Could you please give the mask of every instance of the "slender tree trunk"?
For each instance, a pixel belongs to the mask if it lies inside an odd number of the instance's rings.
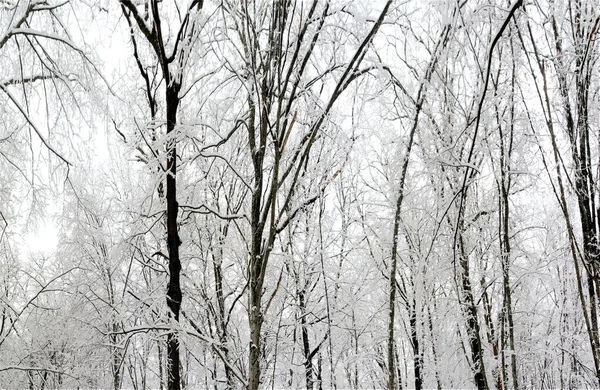
[[[554,60],[566,122],[566,129],[570,142],[570,149],[574,167],[574,188],[577,196],[583,240],[583,252],[581,256],[587,272],[587,278],[589,301],[589,321],[586,320],[594,362],[596,378],[600,385],[600,341],[599,337],[596,288],[597,278],[597,266],[600,253],[599,248],[597,225],[596,186],[593,179],[591,152],[589,140],[588,97],[591,79],[590,57],[588,53],[595,31],[582,25],[582,2],[578,0],[569,4],[570,9],[571,25],[576,43],[575,62],[575,83],[576,119],[571,107],[565,64],[562,59],[563,54],[562,41],[554,16],[552,20],[552,29],[557,56]],[[585,311],[585,301],[582,296],[582,306]],[[545,84],[545,73],[541,74]]]
[[[511,161],[513,148],[514,126],[514,98],[516,78],[516,73],[515,64],[513,60],[511,72],[511,87],[508,129],[508,134],[504,133],[498,108],[496,114],[500,139],[500,160],[499,203],[499,225],[500,249],[503,278],[503,291],[504,295],[503,304],[503,321],[506,320],[508,341],[510,352],[510,363],[513,389],[518,390],[518,377],[514,336],[514,324],[512,308],[512,292],[510,280],[511,251],[509,218],[510,216],[510,209],[509,196],[512,185],[511,175]],[[514,53],[512,38],[510,47],[512,56],[514,59]],[[504,337],[504,331],[501,336]]]
[[[422,364],[421,354],[419,346],[419,341],[417,327],[416,298],[415,300],[414,294],[412,301],[409,307],[409,318],[410,334],[411,344],[413,351],[413,362],[415,381],[415,390],[421,390],[423,382],[422,374],[421,370]]]
[[[458,221],[455,228],[455,232],[453,252],[456,282],[458,285],[458,297],[462,310],[466,324],[467,336],[469,347],[471,368],[473,375],[475,384],[478,390],[488,389],[487,379],[483,357],[483,349],[481,339],[481,332],[479,323],[477,307],[473,294],[470,278],[470,271],[469,258],[466,251],[464,239],[464,206],[467,200],[468,185],[464,184],[469,180],[470,182],[476,174],[476,170],[469,172],[469,176],[464,178],[462,192],[458,210]],[[465,354],[467,354],[466,347]]]
[[[471,354],[472,369],[476,386],[478,390],[488,389],[488,387],[483,356],[483,350],[481,340],[477,309],[472,291],[470,279],[470,270],[468,257],[465,251],[462,233],[462,226],[459,226],[458,248],[460,253],[459,259],[460,271],[460,280],[463,298],[462,303],[463,311],[466,318],[468,338]]]
[[[322,363],[322,355],[320,351],[318,355],[317,370],[317,378],[316,378],[318,385],[318,390],[323,390]]]
[[[333,390],[337,390],[337,383],[333,358],[332,325],[331,305],[328,284],[325,269],[325,249],[323,229],[323,216],[325,208],[322,198],[319,204],[319,216],[318,220],[319,232],[319,256],[325,297],[327,320],[327,327],[329,367],[330,386]],[[340,262],[343,261],[343,257],[345,256],[345,249],[346,233],[342,237],[342,242],[340,248]],[[347,216],[342,212],[342,232],[347,232]],[[341,191],[342,196],[341,203],[341,210],[347,210],[345,206],[346,204],[344,190]],[[319,371],[319,387],[321,390],[323,382],[321,376],[321,372]],[[321,354],[319,351],[319,369],[321,370],[322,360]]]
[[[509,209],[507,192],[503,191],[502,197],[503,197],[502,203],[503,210],[501,214],[503,219],[502,226],[502,260],[503,282],[503,289],[504,293],[503,308],[506,317],[509,348],[510,348],[510,360],[513,389],[518,390],[518,378],[514,337],[514,325],[512,309],[512,295],[510,281],[510,237],[508,227],[508,215]]]
[[[124,14],[130,26],[134,54],[141,76],[144,78],[152,116],[154,116],[156,107],[154,96],[155,87],[139,57],[135,36],[132,25],[132,18],[136,22],[141,32],[152,48],[163,75],[165,90],[166,131],[167,135],[166,156],[166,221],[169,277],[167,286],[166,299],[170,317],[178,322],[180,313],[182,294],[180,279],[181,265],[179,250],[181,243],[178,230],[177,171],[177,138],[175,134],[180,97],[181,84],[188,54],[192,47],[195,24],[189,21],[190,13],[195,9],[198,13],[204,4],[202,0],[191,2],[184,17],[171,54],[167,54],[161,19],[159,12],[159,0],[152,0],[147,3],[142,14],[134,2],[130,0],[119,0]],[[179,390],[181,386],[179,342],[175,332],[170,332],[167,337],[167,384],[169,390]],[[151,27],[148,26],[147,20],[151,20]],[[174,69],[169,69],[172,63]]]
[[[117,321],[115,304],[114,295],[112,291],[112,281],[111,279],[109,289],[109,301],[111,305],[111,331],[112,333],[110,337],[111,347],[112,361],[113,389],[115,390],[119,390],[121,385],[121,366],[120,362],[122,358],[120,351],[120,349],[117,345],[118,340],[117,333],[119,329],[119,325]],[[107,273],[110,279],[110,274],[107,268]]]
[[[259,390],[261,373],[260,366],[261,336],[261,330],[263,322],[262,311],[262,281],[264,276],[262,272],[264,262],[262,245],[264,226],[261,217],[261,209],[263,186],[263,161],[265,150],[266,130],[261,123],[260,145],[256,148],[255,141],[254,115],[255,103],[249,98],[249,106],[251,114],[251,119],[249,125],[250,132],[249,137],[252,147],[254,174],[254,186],[252,195],[251,214],[251,230],[252,238],[248,268],[249,276],[248,317],[250,332],[249,373],[248,390]]]
[[[356,323],[356,314],[354,308],[351,313],[352,325],[352,335],[354,354],[355,356],[359,356],[359,339],[360,335]],[[353,380],[352,378],[353,389],[359,390],[359,383],[358,364],[356,360],[353,363]]]
[[[394,220],[393,234],[392,253],[391,264],[389,274],[389,306],[388,310],[389,315],[388,324],[388,349],[387,353],[388,373],[388,390],[396,390],[395,347],[395,319],[396,297],[396,284],[398,236],[401,206],[403,197],[400,195],[398,198]],[[403,190],[403,182],[401,187]],[[400,194],[403,194],[402,189]],[[406,159],[408,161],[408,155]]]
[[[594,351],[597,376],[600,381],[598,327],[596,302],[594,283],[595,269],[598,259],[598,235],[596,229],[595,184],[593,180],[589,140],[588,107],[588,96],[590,84],[589,65],[589,57],[585,57],[579,45],[575,62],[577,120],[574,119],[569,100],[568,87],[568,82],[564,73],[563,64],[559,62],[556,66],[563,103],[566,116],[567,131],[571,144],[571,152],[575,168],[575,191],[577,195],[581,225],[583,236],[583,260],[588,266],[588,289],[590,297],[590,312],[592,331],[592,337],[596,345],[596,351]],[[571,21],[572,27],[581,46],[585,47],[586,36],[582,36],[581,23],[581,1],[576,1],[574,5],[576,14],[575,19]],[[557,53],[562,56],[562,42],[553,19],[553,28]]]
[[[308,325],[306,319],[306,310],[305,293],[304,289],[297,291],[298,297],[299,307],[301,316],[300,318],[301,332],[304,360],[305,373],[306,387],[307,390],[312,390],[314,386],[313,372],[313,368],[311,356],[310,342],[308,334]]]
[[[399,180],[393,223],[393,230],[391,254],[391,261],[389,273],[389,290],[388,311],[389,315],[388,324],[388,348],[387,352],[388,374],[388,381],[387,386],[388,390],[396,390],[395,351],[395,336],[394,332],[395,318],[396,287],[396,277],[398,257],[398,238],[402,206],[404,198],[405,182],[412,148],[416,132],[418,127],[420,115],[427,90],[427,86],[430,81],[438,62],[439,56],[447,44],[451,25],[446,25],[442,30],[425,73],[423,81],[420,83],[415,102],[416,103],[405,154],[404,155]]]
[[[159,378],[159,389],[162,390],[164,389],[164,379],[163,358],[163,348],[161,344],[162,343],[161,339],[156,341],[157,347],[158,360]],[[143,387],[145,388],[145,384]]]
[[[499,342],[496,329],[493,320],[492,307],[489,295],[486,288],[486,279],[482,276],[480,283],[483,291],[482,296],[482,301],[484,313],[484,319],[487,329],[487,338],[488,342],[492,347],[492,353],[497,364],[497,366],[493,368],[492,373],[495,380],[495,385],[497,390],[503,390],[503,380],[502,371],[504,360],[502,354],[502,360],[500,360],[500,352],[498,346]]]
[[[213,254],[213,262],[215,286],[217,300],[218,316],[218,328],[219,340],[221,345],[221,349],[223,353],[223,358],[229,360],[228,335],[226,322],[225,303],[225,298],[223,288],[222,264],[223,258],[222,240],[219,241],[219,246]],[[224,363],[224,365],[226,380],[226,389],[232,389],[234,384],[233,374],[229,365]]]
[[[166,196],[167,210],[167,238],[169,257],[169,279],[167,289],[167,304],[171,311],[172,319],[179,321],[182,294],[180,282],[181,265],[179,253],[180,240],[178,230],[178,209],[176,179],[177,165],[177,151],[175,138],[173,134],[177,121],[177,111],[180,101],[178,94],[180,85],[173,81],[171,85],[166,87],[167,135],[171,137],[167,145],[168,149],[167,154]],[[172,332],[167,336],[168,378],[168,390],[177,390],[181,389],[179,343],[176,334]]]
[[[474,378],[475,383],[478,389],[488,389],[483,356],[483,350],[481,342],[480,329],[477,313],[477,307],[472,292],[469,271],[469,260],[465,247],[463,234],[465,229],[464,220],[465,206],[469,184],[467,180],[472,180],[476,172],[471,168],[480,124],[482,111],[489,83],[494,48],[519,7],[523,5],[523,0],[517,0],[512,6],[501,27],[493,39],[488,52],[486,70],[484,78],[484,86],[478,103],[474,130],[466,161],[467,165],[462,182],[453,248],[455,265],[457,257],[460,267],[460,276],[461,290],[458,295],[463,294],[463,310],[466,318]]]
[[[250,1],[242,2],[239,16],[243,14],[245,31],[241,31],[248,74],[255,83],[248,83],[248,114],[247,125],[249,150],[251,154],[253,173],[253,182],[250,218],[251,240],[248,263],[248,320],[250,331],[250,338],[248,370],[248,390],[256,390],[260,387],[261,333],[263,318],[262,295],[266,272],[273,244],[280,231],[279,224],[289,208],[302,171],[309,163],[311,149],[318,137],[329,113],[342,92],[361,74],[359,67],[372,40],[382,23],[392,3],[388,0],[378,18],[344,70],[323,110],[308,125],[309,130],[301,142],[302,147],[289,154],[292,161],[282,167],[281,177],[279,171],[286,140],[292,130],[296,116],[291,114],[291,108],[298,97],[298,85],[307,73],[307,65],[326,19],[330,14],[329,3],[325,4],[320,16],[314,15],[318,1],[314,1],[308,13],[308,18],[298,34],[296,45],[285,46],[282,37],[289,34],[287,18],[295,13],[296,6],[290,2],[276,1],[272,4],[267,37],[269,48],[261,50],[261,39],[257,30],[258,20],[253,21],[250,15],[256,11]],[[304,36],[308,28],[316,19],[316,32],[310,40]],[[269,156],[269,169],[265,169],[265,156]],[[287,53],[291,53],[291,65],[287,63]],[[282,183],[288,183],[288,191],[283,191]],[[284,201],[279,205],[278,197]]]
[[[253,286],[253,290],[249,298],[250,307],[249,310],[250,341],[249,364],[249,377],[248,390],[257,390],[260,386],[260,377],[261,373],[260,366],[260,349],[261,341],[260,339],[262,323],[262,316],[259,309],[261,304],[260,293],[257,294],[256,290],[256,286]]]
[[[436,339],[434,333],[432,317],[430,308],[428,303],[426,303],[425,306],[427,310],[427,315],[428,327],[431,339],[431,348],[434,362],[435,378],[436,378],[437,390],[441,390],[442,386],[440,378],[439,367],[438,368],[439,363],[436,345]],[[435,298],[432,294],[431,298],[434,300]]]

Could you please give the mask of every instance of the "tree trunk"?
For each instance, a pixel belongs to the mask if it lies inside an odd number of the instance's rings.
[[[566,122],[566,128],[570,143],[570,149],[574,167],[574,189],[577,196],[583,240],[583,262],[586,267],[589,298],[590,321],[588,329],[594,362],[596,378],[600,384],[600,344],[597,314],[597,299],[596,295],[597,269],[600,252],[599,247],[597,226],[596,185],[593,178],[591,150],[589,137],[590,129],[588,115],[588,98],[591,80],[590,56],[587,51],[592,42],[594,30],[586,31],[586,26],[582,25],[582,5],[580,0],[570,3],[571,28],[576,41],[575,62],[575,83],[576,119],[571,107],[565,64],[560,58],[564,55],[562,47],[562,40],[554,18],[552,18],[552,25],[557,56],[555,62]]]
[[[483,350],[481,342],[480,329],[478,318],[477,309],[473,295],[470,279],[470,273],[469,260],[465,251],[462,228],[462,223],[457,227],[458,233],[458,248],[459,252],[460,280],[463,312],[466,318],[467,331],[471,355],[471,364],[475,383],[478,390],[483,390],[488,389],[488,387],[483,358]]]
[[[180,101],[178,94],[180,87],[178,83],[173,82],[166,89],[167,135],[171,137],[168,142],[167,160],[166,191],[167,213],[167,238],[169,257],[169,279],[167,289],[167,304],[171,311],[171,316],[175,321],[179,321],[179,317],[182,297],[180,278],[181,264],[179,254],[179,247],[181,243],[178,232],[178,208],[176,183],[177,157],[176,141],[173,134],[177,121],[177,111]],[[179,342],[175,333],[171,332],[167,338],[168,376],[168,390],[179,390],[181,387]]]
[[[413,361],[415,381],[415,390],[421,390],[422,388],[423,380],[421,370],[422,364],[421,353],[419,347],[419,341],[417,329],[416,299],[413,294],[413,298],[410,306],[409,307],[409,316],[410,332],[411,344],[413,351]],[[413,292],[414,290],[414,284],[413,286]]]
[[[260,368],[260,340],[262,321],[262,316],[260,312],[261,301],[260,296],[260,292],[256,293],[256,286],[252,286],[249,301],[250,306],[249,311],[249,318],[250,334],[251,338],[250,342],[249,365],[249,375],[248,390],[259,390],[260,378],[261,373]]]
[[[307,390],[312,390],[314,381],[313,376],[313,368],[311,356],[310,343],[306,318],[306,311],[305,294],[304,290],[297,291],[298,295],[299,305],[301,317],[300,316],[301,332],[304,360],[305,371],[306,387]]]
[[[182,295],[180,280],[181,264],[179,250],[181,242],[178,231],[177,170],[177,143],[175,133],[178,108],[181,100],[179,94],[188,52],[193,45],[192,40],[195,29],[194,23],[189,23],[189,17],[194,7],[198,12],[203,7],[203,1],[195,1],[191,3],[184,18],[171,55],[167,56],[159,11],[158,0],[149,1],[142,15],[134,2],[130,0],[120,0],[123,12],[130,26],[135,59],[139,70],[146,83],[146,91],[150,104],[151,114],[154,115],[156,107],[153,93],[153,85],[147,72],[140,60],[131,20],[132,16],[156,55],[157,63],[162,72],[165,88],[166,129],[167,136],[166,155],[166,221],[169,277],[166,295],[167,304],[170,310],[169,316],[178,323],[181,305]],[[179,390],[181,386],[179,342],[175,333],[171,331],[167,337],[167,384],[169,390]],[[150,30],[146,20],[152,20],[152,25]],[[168,68],[173,63],[173,69]]]
[[[409,133],[409,137],[405,154],[402,161],[402,166],[400,174],[394,215],[391,258],[389,277],[389,309],[388,332],[388,349],[387,353],[388,367],[388,390],[396,390],[395,352],[395,338],[394,334],[395,314],[396,288],[396,275],[398,255],[398,238],[402,206],[404,198],[405,182],[412,148],[416,132],[418,127],[420,114],[422,110],[428,84],[438,63],[441,52],[445,47],[448,41],[449,33],[451,29],[451,25],[445,25],[442,30],[425,73],[423,81],[420,83],[415,102],[415,109]]]
[[[225,310],[225,298],[223,288],[223,274],[222,270],[223,252],[223,241],[221,238],[219,241],[218,247],[213,253],[213,260],[214,276],[218,313],[217,326],[220,344],[224,359],[228,361],[229,357],[228,337],[227,328],[227,322]],[[231,368],[228,364],[224,364],[226,380],[226,389],[232,389],[234,385],[234,380]],[[223,234],[226,235],[228,229],[226,226],[223,230]]]

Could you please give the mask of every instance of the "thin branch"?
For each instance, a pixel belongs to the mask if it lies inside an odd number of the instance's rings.
[[[26,111],[19,103],[17,100],[9,91],[4,85],[0,84],[0,88],[10,99],[22,114],[30,125],[34,130],[44,145],[56,156],[61,160],[68,166],[71,166],[72,164],[49,144],[49,143],[44,137],[41,132],[29,116]]]
[[[5,86],[26,84],[27,83],[32,83],[41,80],[46,80],[51,79],[60,78],[59,76],[52,74],[50,75],[38,75],[29,77],[25,77],[16,79],[10,79],[3,81],[0,82],[0,85]]]
[[[34,367],[12,366],[6,366],[4,367],[0,367],[0,372],[13,370],[24,371],[38,371],[49,372],[64,375],[78,380],[79,378],[67,373],[68,372],[53,369],[49,368],[39,367]]]
[[[219,211],[212,208],[204,204],[199,206],[185,205],[179,205],[179,208],[189,212],[203,214],[211,214],[216,216],[221,219],[226,220],[230,220],[246,218],[248,217],[244,214],[225,215],[220,213]]]

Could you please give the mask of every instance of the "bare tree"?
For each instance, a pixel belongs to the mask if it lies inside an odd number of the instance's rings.
[[[203,5],[203,0],[191,1],[180,22],[179,30],[170,42],[166,40],[170,38],[163,30],[163,19],[160,13],[159,1],[153,0],[147,2],[142,10],[131,0],[122,0],[121,3],[124,15],[131,24],[135,23],[146,42],[151,48],[156,62],[161,71],[164,84],[164,103],[166,131],[166,165],[163,172],[165,176],[166,186],[165,196],[166,204],[166,221],[169,273],[166,297],[168,306],[175,321],[179,321],[182,296],[180,276],[181,268],[179,249],[181,242],[179,235],[178,217],[179,209],[177,197],[177,118],[185,72],[189,65],[190,52],[193,48],[200,27],[197,23],[197,16]],[[181,389],[179,342],[175,333],[171,331],[167,337],[167,366],[168,390]],[[145,82],[152,115],[156,107],[149,79],[148,70],[144,68],[137,52],[137,38],[132,34],[132,44],[141,75]],[[169,53],[167,44],[173,45]]]

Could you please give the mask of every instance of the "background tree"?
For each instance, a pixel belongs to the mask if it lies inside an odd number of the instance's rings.
[[[490,0],[457,2],[255,1],[0,1],[0,179],[0,388],[112,387],[117,388],[405,388],[565,388],[598,386],[597,193],[597,113],[598,7],[591,1],[522,3]]]

